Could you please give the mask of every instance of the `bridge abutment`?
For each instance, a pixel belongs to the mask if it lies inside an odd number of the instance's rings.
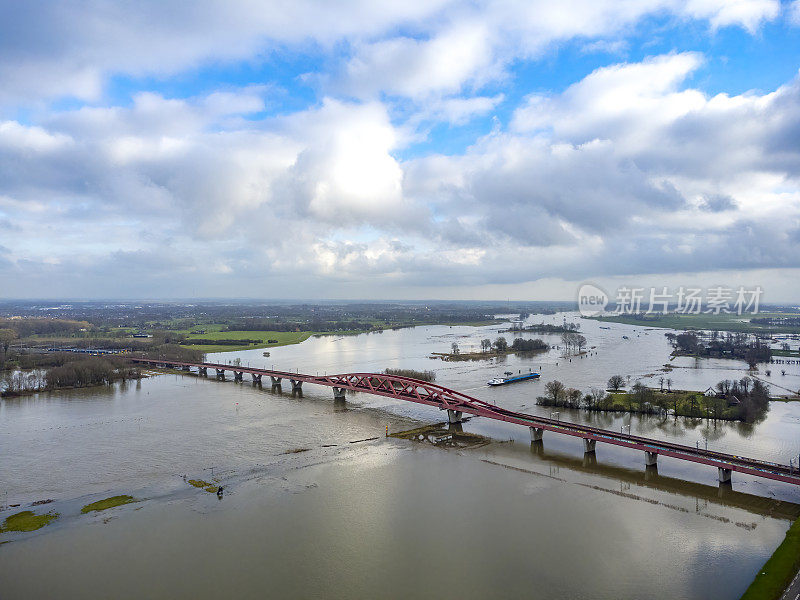
[[[453,410],[451,409],[447,409],[448,417],[448,423],[458,423],[462,422],[462,415],[463,415],[462,411]]]
[[[658,453],[645,451],[645,462],[646,466],[650,466],[657,465],[657,461]]]
[[[532,426],[530,428],[529,426],[531,438],[531,442],[541,442],[543,438],[543,428],[537,428]]]
[[[731,478],[732,470],[720,467],[718,467],[718,479],[720,483],[727,483],[731,482]]]

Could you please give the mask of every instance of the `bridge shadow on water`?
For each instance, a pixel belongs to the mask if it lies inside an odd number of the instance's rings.
[[[582,457],[546,449],[542,441],[531,442],[529,448],[516,444],[493,444],[494,455],[498,458],[506,457],[515,459],[515,464],[508,464],[485,458],[484,462],[540,476],[551,477],[557,480],[615,494],[621,496],[684,511],[687,510],[649,497],[643,497],[631,491],[631,485],[692,498],[701,502],[742,509],[755,514],[793,520],[800,518],[800,504],[770,497],[733,490],[729,482],[713,486],[659,474],[656,465],[640,468],[632,468],[599,462],[594,452],[585,453]],[[565,478],[559,472],[561,468],[570,471],[603,477],[621,483],[616,489]],[[519,466],[518,459],[536,460],[531,469]],[[537,465],[547,467],[545,471],[534,470]]]

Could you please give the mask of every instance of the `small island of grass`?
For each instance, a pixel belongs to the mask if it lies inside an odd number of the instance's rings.
[[[504,337],[499,337],[493,342],[488,339],[481,340],[481,350],[472,352],[462,352],[457,342],[451,343],[451,353],[433,352],[429,358],[447,361],[459,361],[482,360],[510,354],[543,352],[549,350],[550,346],[540,339],[531,339],[515,338],[510,346]],[[584,344],[586,339],[580,336]]]
[[[1,527],[0,525],[0,533],[19,532],[28,532],[40,529],[59,517],[59,513],[53,512],[38,515],[31,511],[22,511],[6,518]]]
[[[188,482],[191,485],[197,488],[201,488],[210,493],[217,493],[219,488],[218,486],[212,483],[207,482],[203,480],[190,479]]]
[[[94,511],[101,511],[131,503],[136,502],[136,499],[129,495],[118,495],[85,505],[81,510],[81,513],[85,514]]]

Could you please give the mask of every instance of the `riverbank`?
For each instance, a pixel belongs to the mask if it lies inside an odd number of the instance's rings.
[[[787,589],[795,583],[793,579],[800,569],[800,518],[790,526],[783,541],[760,570],[758,574],[743,595],[740,600],[776,600],[782,597]]]
[[[624,314],[593,317],[586,317],[593,320],[637,326],[681,330],[705,330],[761,334],[800,334],[800,327],[794,326],[786,326],[764,325],[750,322],[746,317],[735,314],[687,314],[647,315]],[[758,317],[768,317],[797,316],[788,313],[759,313]]]

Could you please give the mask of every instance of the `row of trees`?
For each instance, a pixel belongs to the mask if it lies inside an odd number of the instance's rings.
[[[540,338],[532,339],[515,338],[511,344],[510,349],[515,352],[526,352],[543,351],[549,349],[549,346]],[[505,337],[500,336],[493,342],[487,338],[481,340],[480,344],[481,348],[481,352],[488,353],[493,350],[498,353],[503,353],[509,350],[509,344]],[[451,347],[452,353],[457,355],[461,352],[457,342],[452,342]]]
[[[142,377],[139,367],[132,366],[122,359],[115,359],[92,357],[66,363],[46,370],[42,369],[36,369],[29,371],[8,371],[4,373],[2,380],[2,396],[11,396],[41,391],[75,387],[81,387],[111,383],[118,380],[137,379]]]
[[[581,353],[586,345],[587,341],[584,336],[572,331],[568,332],[564,332],[561,336],[561,341],[565,346],[568,354],[572,349],[576,349],[579,354]]]
[[[739,380],[724,380],[715,385],[719,393],[706,395],[692,392],[666,393],[652,389],[639,382],[635,383],[627,394],[609,394],[604,390],[594,388],[587,394],[582,394],[579,390],[567,387],[558,380],[548,382],[545,386],[545,395],[537,397],[537,404],[546,406],[604,411],[622,411],[635,413],[667,415],[671,410],[673,415],[715,419],[739,420],[751,422],[761,417],[768,408],[769,396],[769,387],[759,380],[745,377]],[[609,381],[609,388],[618,390],[624,385],[621,376],[613,376],[614,382]]]

